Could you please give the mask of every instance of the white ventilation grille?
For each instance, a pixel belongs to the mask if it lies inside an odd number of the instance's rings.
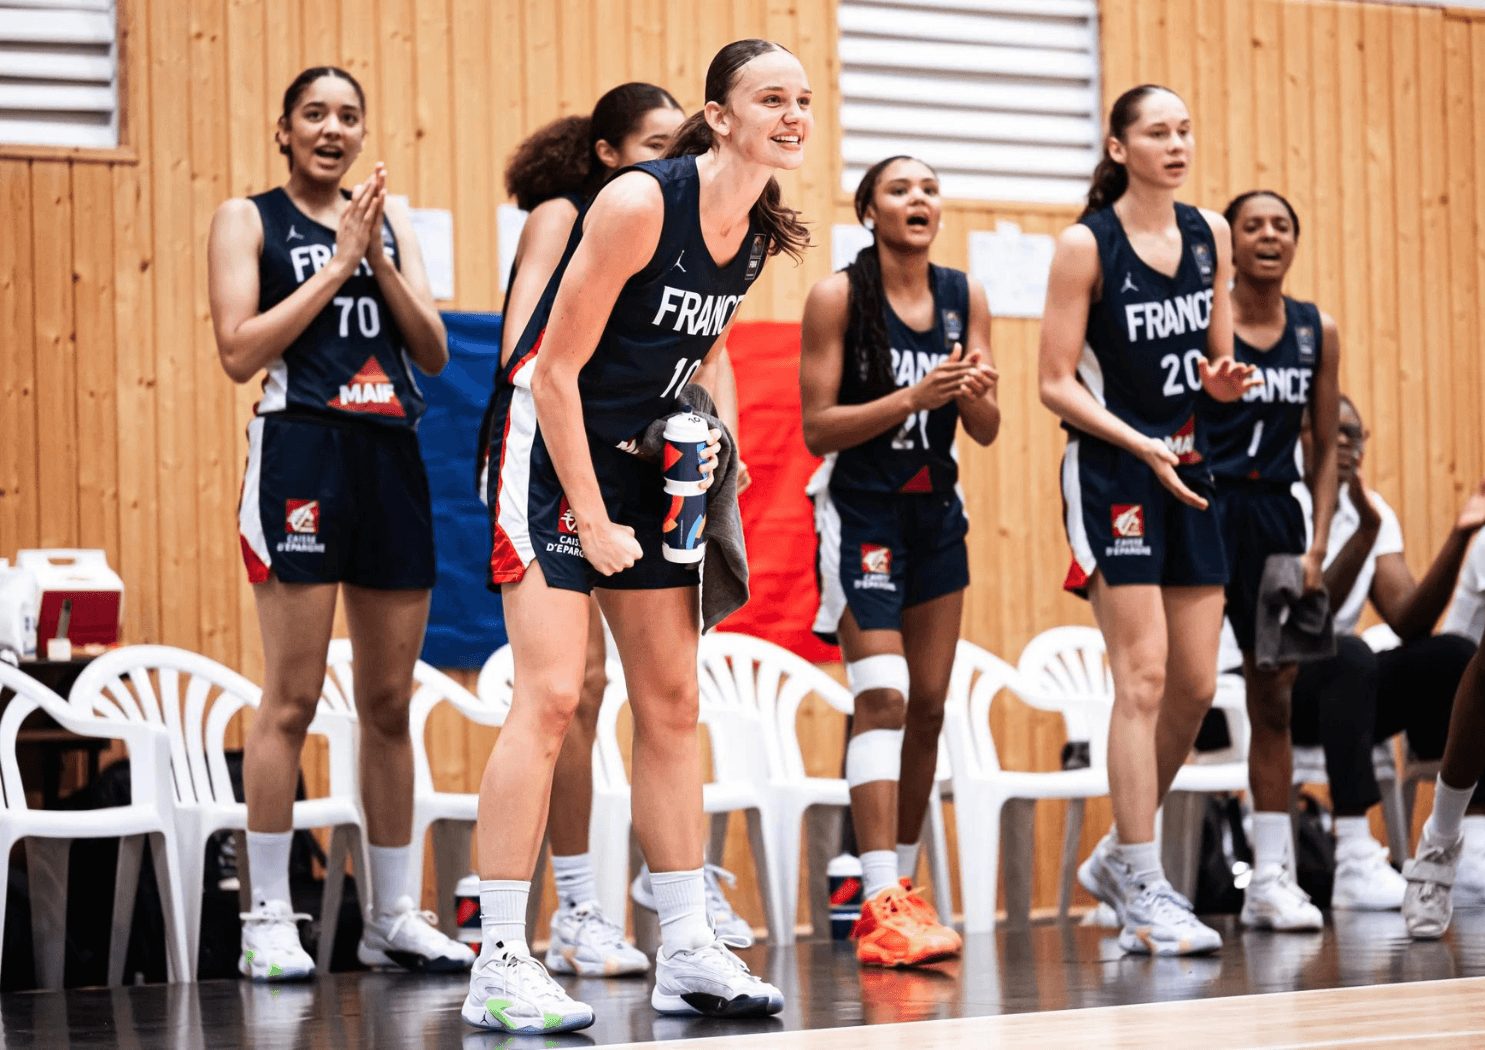
[[[1071,204],[1084,198],[1101,142],[1098,73],[1098,14],[1095,0],[843,0],[839,7],[843,189],[853,193],[864,171],[883,157],[903,153],[919,157],[939,171],[944,195],[951,198]]]
[[[118,146],[118,92],[115,8],[113,0],[0,0],[0,142],[63,147],[108,148]]]

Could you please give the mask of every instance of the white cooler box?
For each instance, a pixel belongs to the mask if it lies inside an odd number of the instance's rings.
[[[123,581],[107,564],[106,552],[101,550],[48,549],[44,550],[23,550],[18,553],[17,566],[31,571],[36,578],[39,600],[37,623],[38,649],[44,649],[47,641],[56,637],[64,602],[70,601],[70,617],[66,636],[74,645],[97,644],[112,645],[118,642],[123,600]]]

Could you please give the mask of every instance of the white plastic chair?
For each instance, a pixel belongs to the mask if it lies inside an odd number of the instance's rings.
[[[1087,738],[1093,767],[1106,769],[1108,726],[1114,695],[1112,675],[1107,666],[1105,643],[1100,630],[1084,626],[1064,626],[1050,629],[1030,641],[1018,661],[1019,675],[1034,695],[1023,698],[1037,704],[1036,695],[1062,705],[1074,700],[1082,710],[1070,719],[1064,712],[1070,740]],[[1184,795],[1247,791],[1247,745],[1250,734],[1240,677],[1234,691],[1230,676],[1220,676],[1214,704],[1226,714],[1233,746],[1211,756],[1202,757],[1181,767],[1167,796],[1164,817],[1180,834],[1163,836],[1167,874],[1174,886],[1188,895],[1194,890],[1196,851],[1191,841],[1194,807]],[[1069,803],[1067,835],[1081,834],[1083,810],[1082,802]],[[1063,900],[1070,898],[1071,886],[1064,878]]]
[[[130,936],[144,841],[149,838],[165,924],[168,979],[172,982],[192,981],[182,908],[182,879],[175,846],[174,797],[170,777],[170,738],[163,729],[143,724],[106,724],[78,714],[67,702],[26,674],[0,660],[0,689],[14,692],[0,719],[0,856],[7,868],[14,843],[26,844],[33,931],[33,951],[39,987],[60,991],[64,981],[68,864],[72,839],[119,838],[107,980],[110,986],[120,986]],[[83,737],[123,740],[128,750],[131,804],[92,810],[30,810],[16,759],[17,735],[26,717],[39,709],[68,731]],[[0,937],[3,941],[7,879],[0,879]]]
[[[731,710],[705,682],[701,686],[699,722],[709,730],[714,780],[703,785],[703,810],[712,817],[711,853],[725,836],[726,816],[740,810],[747,818],[752,854],[772,940],[792,939],[793,922],[783,922],[767,831],[772,817],[763,781],[752,776],[757,758],[744,758],[744,751],[755,755],[763,742],[754,716],[751,726],[745,711]],[[617,735],[618,714],[629,699],[622,666],[611,644],[606,667],[608,683],[599,713],[594,751],[592,816],[590,826],[590,847],[601,904],[607,914],[616,917],[626,914],[628,884],[633,875],[631,791]]]
[[[1061,799],[1069,801],[1068,834],[1064,835],[1061,865],[1062,909],[1064,916],[1076,863],[1084,800],[1108,795],[1107,772],[1104,766],[1046,772],[1022,772],[1002,770],[988,720],[995,695],[1006,689],[1037,707],[1062,713],[1066,724],[1099,719],[1098,711],[1063,711],[1086,704],[1055,696],[1038,696],[1009,664],[969,641],[959,641],[947,705],[944,732],[951,760],[965,933],[990,932],[994,929],[1002,842],[1006,842],[1008,917],[1025,922],[1029,908],[1035,801],[1041,799]],[[1005,819],[1013,822],[1003,839],[1001,830]],[[1072,811],[1077,806],[1076,833]]]
[[[237,673],[201,655],[166,646],[130,646],[108,652],[85,668],[71,691],[69,703],[75,710],[116,725],[139,723],[161,726],[169,732],[178,847],[190,974],[197,972],[205,847],[209,837],[220,830],[246,831],[247,807],[235,799],[224,752],[224,734],[231,719],[244,707],[257,708],[262,698],[259,688]],[[352,736],[342,718],[322,703],[307,731],[329,739],[329,795],[293,803],[294,829],[332,828],[321,915],[318,965],[327,972],[339,915],[347,854],[356,860],[360,885],[366,885],[365,835],[356,786],[356,764]],[[246,851],[238,851],[239,876],[245,892],[250,880]]]
[[[440,703],[449,703],[466,719],[485,726],[502,726],[510,704],[511,660],[509,646],[504,646],[487,660],[477,681],[478,696],[471,693],[443,672],[418,659],[413,670],[414,691],[409,704],[409,725],[414,761],[413,808],[410,868],[420,881],[424,870],[425,838],[432,829],[437,911],[443,931],[452,937],[457,924],[452,902],[458,881],[468,870],[472,835],[477,819],[479,793],[438,791],[434,786],[427,749],[426,730],[430,714]],[[323,697],[326,703],[355,720],[353,654],[350,639],[334,639],[327,655],[327,677]]]
[[[720,772],[725,762],[734,781],[763,785],[769,805],[769,853],[774,869],[773,884],[778,888],[777,921],[770,919],[777,943],[793,943],[806,815],[816,807],[842,810],[850,805],[849,788],[844,778],[806,776],[796,725],[798,707],[811,692],[847,716],[853,711],[852,697],[842,685],[809,662],[772,643],[738,633],[715,633],[702,637],[699,652],[702,700],[713,709],[708,721],[713,735],[714,764]],[[940,758],[925,820],[924,844],[940,910],[947,922],[953,911],[939,778],[947,779],[949,766],[940,737]],[[824,865],[838,842],[833,825],[813,827],[811,845],[811,912],[817,932],[828,922]]]

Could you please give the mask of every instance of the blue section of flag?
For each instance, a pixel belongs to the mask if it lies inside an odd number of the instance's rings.
[[[476,440],[499,360],[501,320],[498,314],[444,313],[450,356],[444,371],[437,377],[418,377],[428,408],[417,430],[431,490],[438,574],[421,658],[434,666],[449,668],[479,668],[490,654],[507,641],[500,598],[486,588],[486,574],[490,553],[490,534],[486,510],[475,489]]]

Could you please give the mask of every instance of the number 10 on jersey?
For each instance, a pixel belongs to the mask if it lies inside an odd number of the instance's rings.
[[[702,363],[700,359],[694,361],[686,358],[681,358],[676,364],[674,372],[660,397],[667,397],[673,393],[678,396],[687,383],[689,383]]]

